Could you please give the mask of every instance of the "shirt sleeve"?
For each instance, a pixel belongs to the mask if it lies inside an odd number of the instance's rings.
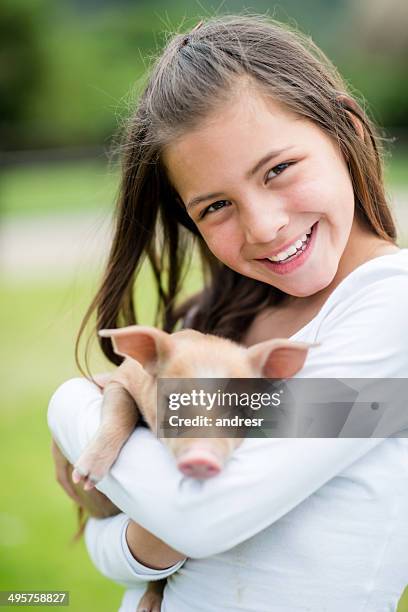
[[[204,558],[231,548],[262,530],[288,512],[333,477],[362,456],[378,443],[378,439],[247,439],[236,451],[222,473],[215,478],[204,482],[183,478],[166,448],[147,429],[139,428],[131,435],[110,472],[98,485],[98,489],[107,495],[125,514],[177,550],[189,557]],[[72,379],[63,384],[53,396],[49,409],[49,425],[58,444],[71,462],[75,462],[82,450],[95,433],[100,418],[101,396],[100,391],[85,379]]]
[[[134,588],[136,584],[163,579],[176,572],[183,565],[185,559],[170,567],[162,570],[156,570],[143,565],[134,558],[129,549],[126,539],[126,529],[130,519],[122,513],[113,517],[102,519],[88,518],[85,530],[85,541],[89,555],[97,569],[105,576],[118,583],[130,588]]]
[[[166,447],[148,430],[139,428],[131,435],[110,472],[98,486],[123,512],[175,549],[192,558],[203,558],[229,549],[248,539],[282,517],[327,482],[381,443],[383,438],[245,439],[219,476],[207,481],[183,479]],[[309,377],[346,377],[408,376],[408,353],[406,349],[408,298],[407,288],[385,282],[381,287],[368,289],[347,302],[346,307],[329,313],[331,317],[320,328],[320,346],[310,351],[305,367]],[[95,432],[100,419],[101,392],[86,379],[72,379],[61,386],[51,399],[48,415],[51,431],[70,461],[74,462]]]

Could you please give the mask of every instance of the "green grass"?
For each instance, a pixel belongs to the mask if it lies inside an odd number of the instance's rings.
[[[47,214],[93,212],[101,209],[106,210],[113,204],[119,183],[119,176],[115,170],[109,170],[103,161],[77,161],[72,162],[40,164],[21,167],[10,167],[2,172],[0,188],[0,211],[6,216],[21,216]]]
[[[1,424],[2,437],[1,462],[3,469],[2,498],[0,518],[0,583],[2,590],[70,590],[70,609],[76,612],[87,610],[109,611],[118,609],[122,589],[117,585],[108,582],[91,566],[83,542],[73,545],[70,540],[76,529],[75,511],[74,506],[55,482],[49,454],[50,438],[45,422],[46,410],[51,390],[45,384],[43,389],[36,392],[27,388],[13,403],[13,408],[2,415]]]
[[[406,587],[399,602],[399,604],[396,612],[408,612],[408,587]]]
[[[47,405],[52,393],[61,382],[77,374],[72,355],[73,342],[80,315],[88,298],[91,283],[84,279],[80,283],[55,286],[22,286],[2,284],[2,354],[3,371],[0,456],[2,468],[2,495],[0,515],[0,589],[70,590],[71,596],[70,609],[76,612],[87,610],[111,611],[117,609],[121,595],[121,587],[106,581],[91,565],[83,544],[71,545],[70,540],[76,529],[76,518],[74,506],[55,482],[50,454],[50,437],[46,422]]]
[[[396,151],[392,157],[387,162],[385,166],[385,176],[387,184],[392,187],[403,188],[408,188],[408,149],[401,149]]]

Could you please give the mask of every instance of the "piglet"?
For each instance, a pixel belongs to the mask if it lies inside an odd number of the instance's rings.
[[[84,489],[89,490],[107,473],[117,457],[121,448],[138,423],[141,412],[151,431],[156,432],[157,418],[157,378],[290,378],[302,368],[309,349],[313,344],[282,339],[273,339],[246,347],[224,338],[187,329],[170,334],[153,327],[135,325],[118,329],[102,330],[98,333],[104,337],[111,337],[115,352],[125,358],[105,386],[101,424],[94,438],[77,461],[72,476],[74,483],[84,480]],[[184,475],[199,479],[211,478],[220,472],[233,451],[243,441],[238,438],[162,438],[163,443],[167,445],[174,457],[178,467]]]

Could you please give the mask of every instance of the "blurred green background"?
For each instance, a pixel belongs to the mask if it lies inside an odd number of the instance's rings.
[[[0,589],[70,590],[73,612],[89,610],[110,611],[118,608],[122,589],[100,576],[88,560],[83,544],[69,544],[76,527],[75,509],[54,481],[46,414],[49,397],[61,382],[78,374],[72,355],[78,325],[96,287],[108,249],[110,216],[118,184],[118,172],[114,162],[108,163],[113,137],[135,103],[144,70],[165,41],[165,32],[191,28],[202,17],[230,12],[266,12],[307,32],[335,62],[373,117],[384,127],[388,152],[386,163],[387,187],[400,230],[400,246],[407,246],[408,228],[406,163],[408,156],[408,84],[406,73],[408,2],[397,0],[308,0],[283,0],[278,3],[229,1],[215,5],[205,1],[183,2],[104,0],[1,0],[0,11],[0,233],[1,345],[3,369],[0,458],[2,467],[2,492],[0,504]],[[145,270],[144,294],[136,297],[141,322],[151,323],[154,300],[149,273]],[[199,273],[192,269],[185,293],[199,288]],[[106,364],[95,350],[94,371],[106,369]],[[408,596],[400,601],[399,612],[408,611]]]

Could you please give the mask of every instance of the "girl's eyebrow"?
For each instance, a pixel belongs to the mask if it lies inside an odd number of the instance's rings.
[[[283,148],[271,151],[264,156],[246,173],[245,178],[249,179],[256,174],[261,167],[269,161],[280,155],[285,152],[293,148],[292,146]],[[189,201],[186,206],[186,211],[194,207],[200,203],[204,201],[222,196],[224,194],[221,192],[213,192],[197,196]]]
[[[246,173],[246,178],[248,179],[258,172],[259,169],[266,163],[274,158],[279,156],[283,153],[293,148],[294,147],[290,146],[284,148],[271,151],[258,161],[253,168]]]

